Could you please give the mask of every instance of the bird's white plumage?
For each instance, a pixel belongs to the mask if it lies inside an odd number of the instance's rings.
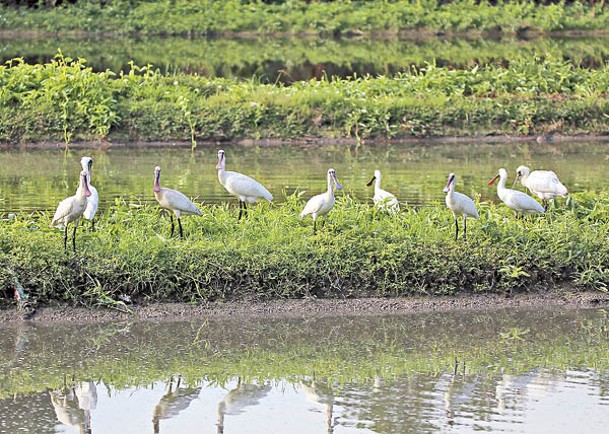
[[[535,170],[531,172],[527,166],[519,166],[517,170],[517,175],[516,182],[520,179],[522,185],[526,187],[529,191],[540,199],[544,201],[555,199],[557,197],[565,197],[568,192],[567,188],[561,183],[557,176],[553,171],[541,170]]]
[[[497,186],[497,193],[502,202],[514,210],[524,215],[528,215],[534,213],[544,213],[544,208],[535,199],[522,192],[511,189],[505,188],[507,180],[507,172],[504,168],[500,168],[496,177],[488,183],[491,185],[499,178],[499,182]]]
[[[218,150],[218,163],[216,167],[218,170],[218,178],[220,183],[227,191],[230,194],[237,197],[241,202],[254,203],[259,199],[265,199],[270,202],[273,200],[272,194],[261,184],[252,178],[239,172],[229,171],[225,171],[225,152],[222,150]]]
[[[480,218],[473,200],[467,196],[461,193],[455,191],[456,177],[454,173],[449,174],[447,183],[443,191],[447,193],[445,199],[447,208],[452,212],[455,219],[459,216],[476,218]]]
[[[83,215],[87,202],[87,198],[90,194],[86,180],[87,172],[83,170],[80,174],[79,186],[78,187],[75,195],[69,197],[61,201],[58,206],[50,225],[52,227],[58,227],[62,226],[67,227],[68,224],[72,222],[77,226]]]
[[[390,211],[395,212],[399,211],[399,203],[396,197],[391,193],[381,188],[382,175],[380,170],[375,170],[373,177],[368,184],[369,186],[374,181],[374,192],[373,201],[376,206],[380,209],[385,209]]]
[[[87,199],[86,207],[83,213],[83,217],[88,220],[93,220],[96,214],[98,209],[99,197],[97,189],[91,184],[92,170],[92,165],[93,161],[91,157],[86,156],[81,158],[81,162],[82,170],[88,171],[87,181],[89,190],[91,194]]]
[[[303,210],[300,214],[300,219],[310,214],[315,222],[319,216],[322,216],[331,211],[335,204],[334,187],[338,190],[342,189],[342,187],[336,178],[335,171],[334,169],[329,169],[327,173],[327,191],[312,197],[308,200]]]
[[[165,209],[174,213],[178,219],[183,215],[197,215],[201,216],[203,215],[200,209],[189,199],[182,193],[176,190],[168,188],[160,187],[160,166],[155,166],[155,174],[154,195],[160,207]]]

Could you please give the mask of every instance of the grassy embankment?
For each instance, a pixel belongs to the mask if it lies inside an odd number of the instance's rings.
[[[581,133],[604,134],[608,133],[609,94],[609,67],[592,70],[578,67],[569,62],[546,59],[517,60],[506,68],[494,65],[458,70],[432,66],[389,77],[364,77],[302,82],[289,86],[259,83],[256,79],[244,81],[179,74],[163,74],[149,67],[133,66],[129,72],[117,74],[111,71],[95,73],[81,60],[72,60],[59,55],[50,64],[27,65],[16,60],[0,67],[0,142],[97,140],[104,138],[113,141],[155,141],[190,140],[195,146],[197,140],[223,140],[316,137],[320,138],[391,139],[418,136],[509,134]]]
[[[101,2],[80,0],[77,4],[65,7],[37,9],[0,7],[0,29],[33,31],[159,35],[187,35],[192,36],[252,33],[265,34],[278,34],[341,35],[375,33],[395,34],[412,31],[419,33],[452,32],[502,32],[513,33],[525,30],[546,32],[571,30],[584,31],[606,31],[609,27],[609,11],[602,2],[591,5],[587,2],[574,2],[567,4],[538,5],[533,2],[501,2],[494,6],[487,3],[470,0],[446,2],[427,0],[412,2],[406,0],[396,1],[348,1],[318,2],[290,1],[283,4],[269,5],[260,2],[193,0],[136,1],[130,2],[119,0]]]
[[[156,208],[134,206],[120,201],[102,215],[95,233],[79,231],[76,254],[63,252],[63,233],[49,227],[49,215],[18,215],[0,222],[0,285],[10,297],[15,280],[23,285],[33,301],[46,302],[53,301],[114,306],[125,295],[137,300],[168,300],[197,302],[226,298],[246,298],[390,296],[476,292],[500,292],[566,283],[576,289],[605,289],[609,283],[607,233],[609,222],[609,197],[605,193],[574,195],[574,203],[551,210],[548,215],[516,220],[504,205],[480,204],[481,220],[469,222],[469,239],[455,241],[452,217],[444,207],[407,208],[393,218],[347,196],[341,197],[324,229],[313,237],[310,220],[298,220],[303,201],[292,195],[280,206],[259,205],[252,210],[247,220],[237,221],[235,209],[224,206],[203,206],[204,216],[184,218],[186,240],[169,239],[169,221],[165,218],[159,219]]]

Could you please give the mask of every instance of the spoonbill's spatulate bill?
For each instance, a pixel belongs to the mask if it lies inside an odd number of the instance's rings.
[[[300,215],[301,218],[310,215],[312,216],[314,223],[313,233],[316,234],[316,221],[319,216],[324,216],[331,211],[335,204],[334,187],[338,190],[343,189],[336,177],[335,169],[330,168],[327,173],[327,192],[319,194],[309,199]]]
[[[556,197],[566,197],[568,192],[567,188],[561,183],[557,176],[553,171],[541,170],[535,170],[531,172],[527,166],[518,166],[516,173],[516,178],[513,185],[513,188],[520,179],[522,185],[526,187],[531,193],[541,199],[544,209],[547,209],[547,201],[556,199]]]
[[[80,172],[79,185],[75,195],[67,198],[61,201],[58,206],[50,225],[52,227],[64,226],[64,250],[67,251],[68,225],[72,222],[74,223],[73,227],[72,242],[74,253],[76,250],[76,229],[86,207],[87,199],[91,194],[88,188],[88,183],[87,181],[88,173],[84,170]]]
[[[161,208],[166,209],[169,213],[171,224],[171,232],[170,236],[173,236],[174,230],[174,226],[173,217],[171,213],[175,214],[178,222],[180,235],[183,239],[183,229],[181,223],[181,215],[197,215],[202,216],[202,213],[196,205],[181,192],[168,188],[160,187],[160,180],[161,168],[157,165],[154,170],[154,195]]]
[[[374,182],[374,192],[373,201],[375,205],[380,209],[384,209],[394,213],[399,211],[399,203],[396,197],[391,193],[381,188],[381,184],[382,176],[380,170],[375,170],[374,175],[371,179],[367,184],[367,186],[371,186]]]
[[[458,222],[458,216],[463,216],[464,224],[464,239],[466,239],[467,229],[467,218],[470,217],[478,219],[479,215],[473,200],[467,196],[461,193],[455,192],[456,176],[454,173],[450,173],[446,184],[443,191],[447,194],[445,199],[448,209],[452,211],[455,223],[455,240],[457,240],[459,231]]]
[[[230,194],[237,197],[239,201],[239,220],[247,211],[247,203],[254,203],[259,199],[267,199],[270,203],[273,199],[272,194],[261,184],[252,178],[241,173],[232,171],[225,171],[225,164],[226,158],[224,149],[217,152],[218,158],[218,162],[216,166],[218,170],[218,178],[220,183],[227,191]]]
[[[503,168],[501,168],[493,179],[489,181],[488,185],[492,185],[499,178],[499,182],[497,185],[497,193],[502,202],[517,212],[523,215],[527,215],[535,213],[544,213],[544,208],[533,198],[522,192],[505,188],[507,180],[507,171]]]

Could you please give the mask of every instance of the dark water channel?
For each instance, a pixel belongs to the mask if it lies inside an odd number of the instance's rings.
[[[609,422],[609,321],[607,309],[512,309],[507,310],[424,313],[410,315],[267,318],[240,318],[160,322],[139,321],[112,323],[43,325],[30,322],[0,326],[0,432],[5,433],[278,433],[420,433],[431,432],[604,433]]]
[[[265,147],[245,147],[226,144],[227,170],[236,170],[252,176],[266,186],[274,196],[277,203],[281,203],[288,195],[301,193],[307,198],[326,189],[326,171],[331,167],[335,168],[339,180],[344,187],[344,193],[369,202],[374,190],[366,185],[376,168],[382,171],[383,188],[395,194],[403,205],[432,205],[444,203],[443,189],[449,172],[457,173],[457,190],[482,200],[497,200],[495,188],[486,184],[502,166],[508,170],[510,186],[519,165],[524,164],[534,169],[553,169],[571,192],[607,188],[606,165],[609,143],[537,143],[532,141],[520,143],[434,143],[348,146],[344,145],[298,146],[290,144]],[[199,146],[192,154],[189,147],[173,147],[160,148],[135,147],[130,149],[83,150],[73,149],[67,153],[60,149],[0,151],[0,212],[53,210],[63,198],[73,195],[78,183],[79,161],[83,155],[93,156],[93,183],[99,192],[102,212],[119,200],[134,203],[153,202],[153,167],[158,164],[163,168],[161,185],[179,190],[199,203],[203,201],[207,204],[235,202],[218,182],[215,166],[219,147]]]
[[[182,38],[178,37],[124,38],[93,37],[73,38],[56,35],[40,37],[21,35],[0,35],[0,59],[3,63],[11,59],[20,58],[29,63],[49,63],[60,50],[66,57],[86,59],[94,71],[129,71],[131,62],[139,66],[151,65],[164,73],[181,72],[206,76],[257,80],[270,83],[281,82],[285,83],[327,77],[340,77],[390,75],[433,64],[459,69],[488,64],[506,64],[515,60],[542,57],[569,61],[587,68],[602,68],[609,58],[608,36],[586,37],[472,37],[456,38],[436,37],[380,38],[218,38]]]

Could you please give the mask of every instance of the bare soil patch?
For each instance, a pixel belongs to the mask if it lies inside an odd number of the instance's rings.
[[[573,292],[563,289],[542,292],[516,294],[509,297],[495,294],[472,294],[442,297],[376,298],[342,299],[294,299],[263,301],[217,301],[197,305],[182,303],[156,303],[125,306],[125,309],[71,307],[66,305],[48,306],[39,306],[33,311],[22,312],[14,307],[0,310],[0,322],[4,323],[26,321],[41,323],[83,323],[134,320],[168,321],[188,319],[233,317],[251,318],[270,317],[275,318],[360,315],[410,314],[430,312],[502,309],[516,307],[545,309],[554,307],[569,308],[596,307],[609,307],[609,293],[597,292]]]

